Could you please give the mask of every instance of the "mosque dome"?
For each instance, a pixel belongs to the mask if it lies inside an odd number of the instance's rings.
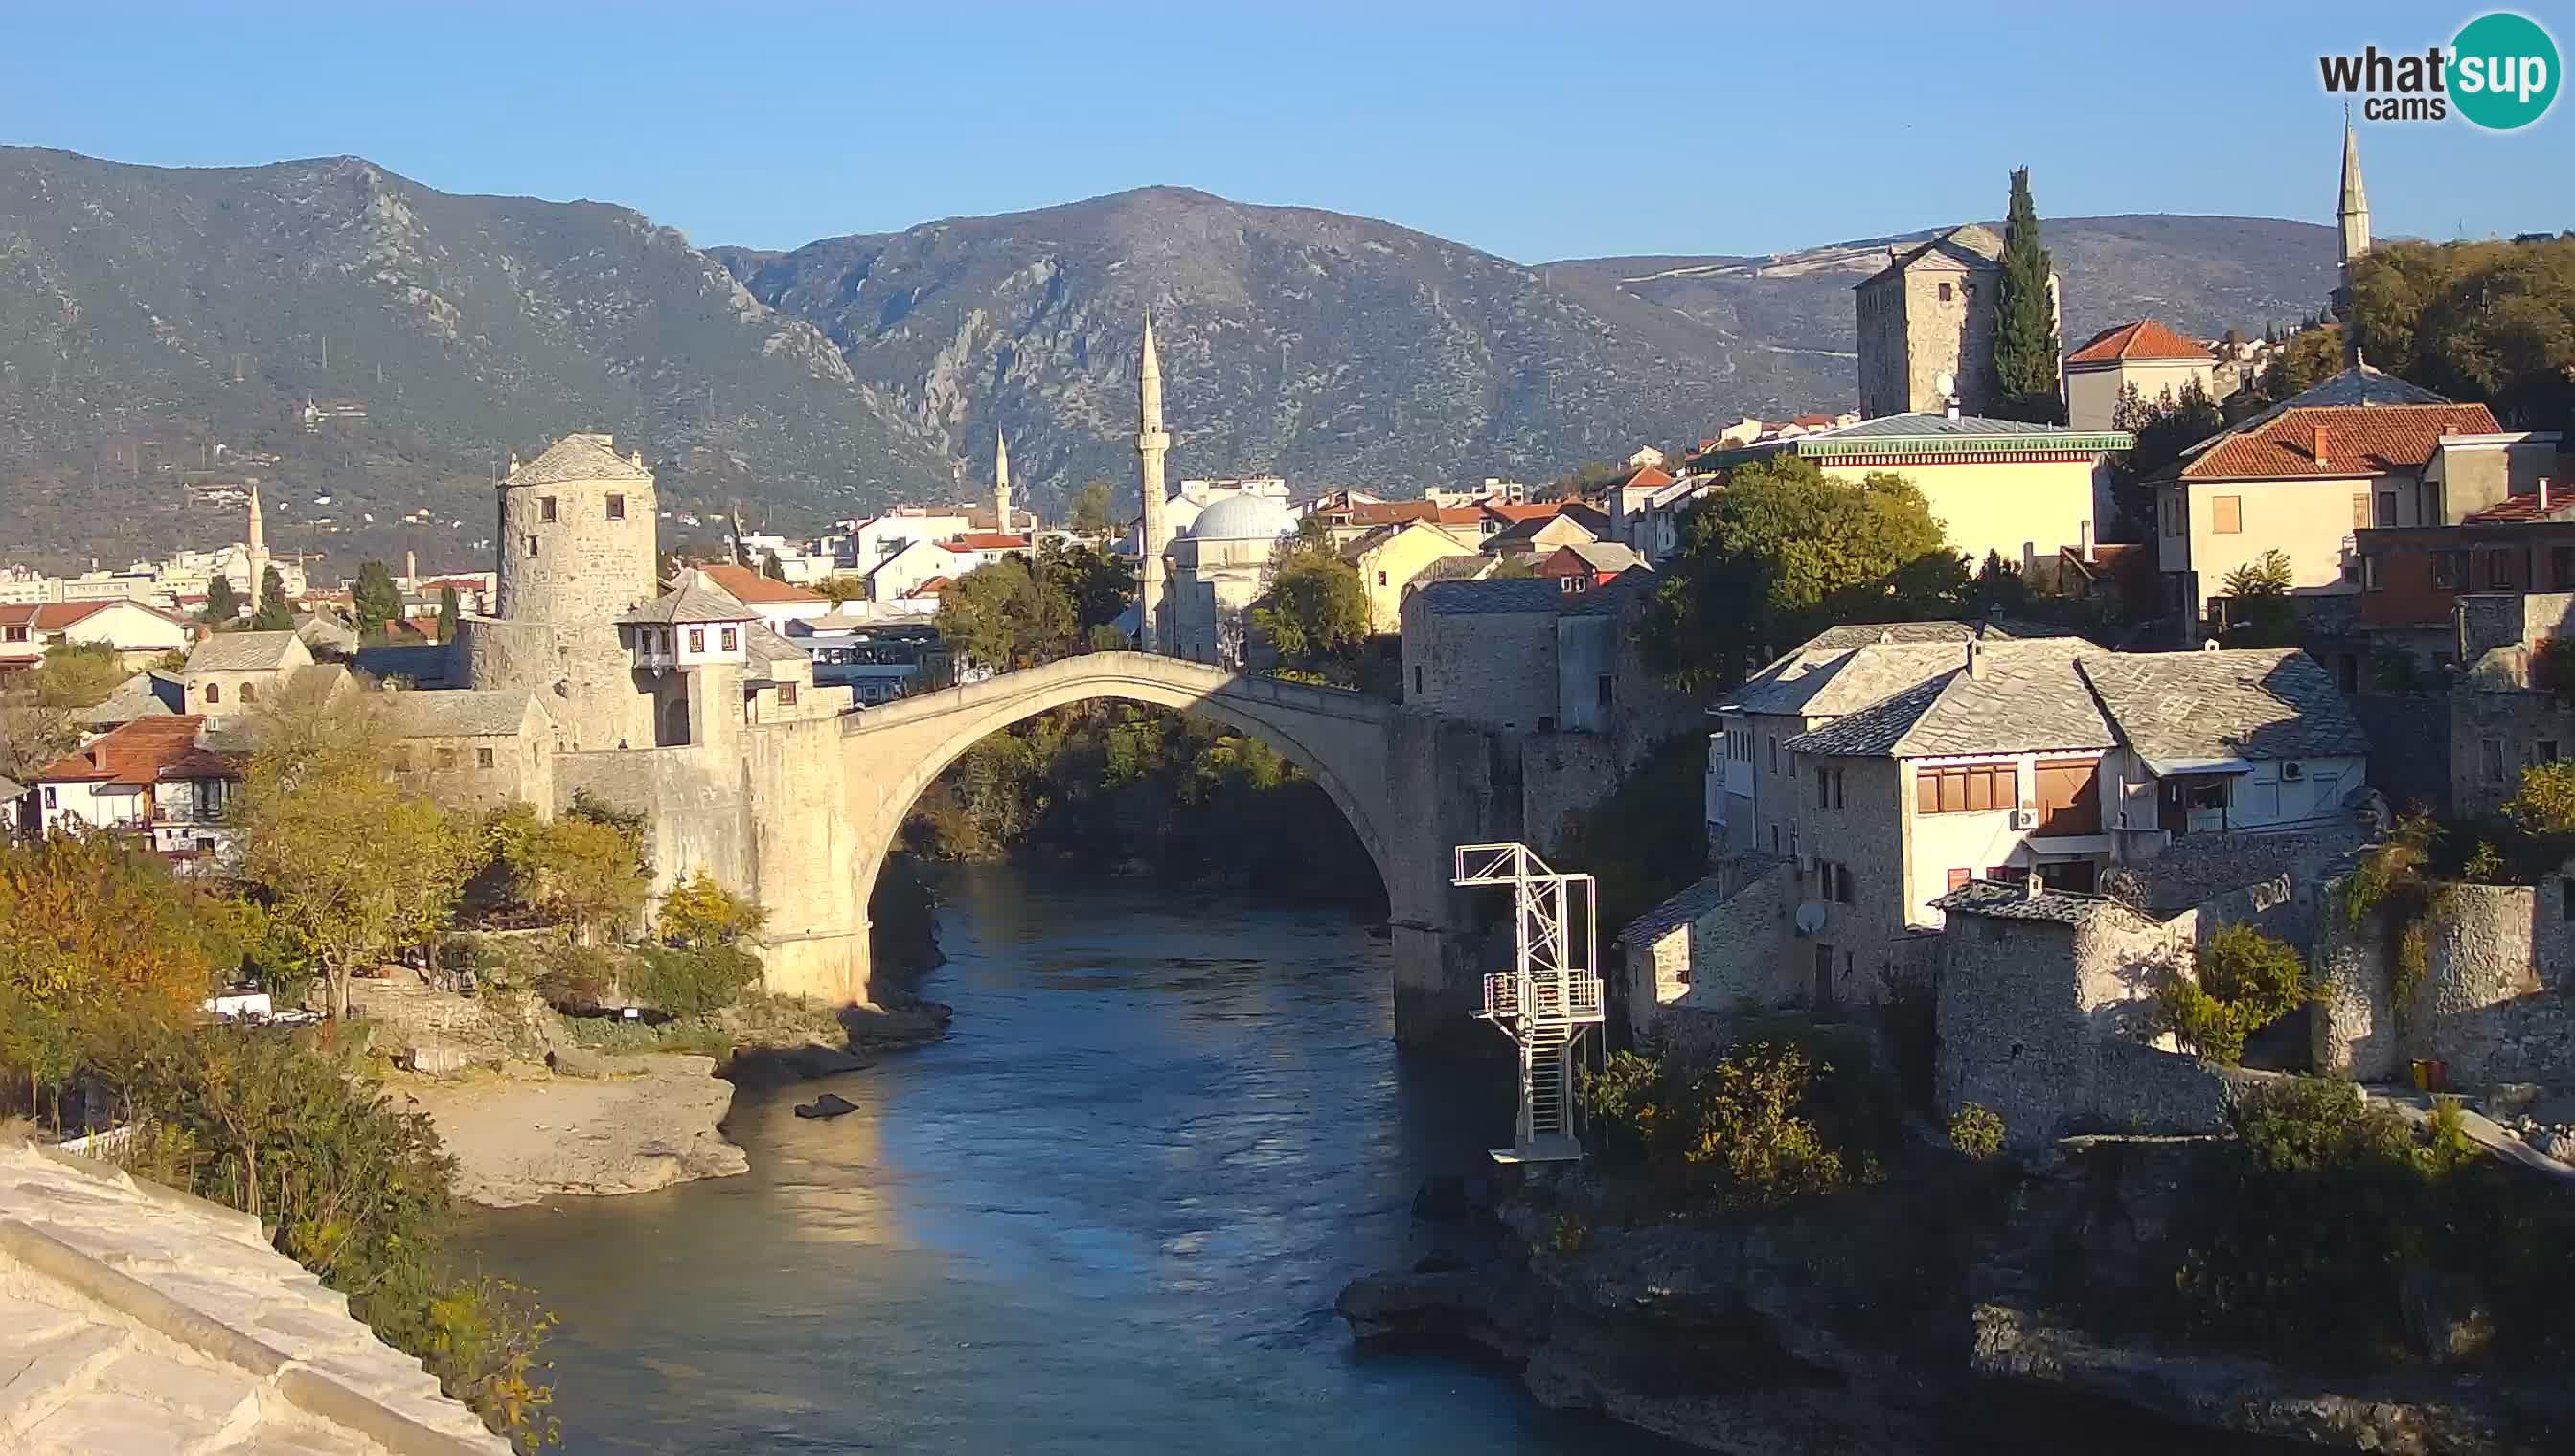
[[[1186,535],[1197,541],[1273,541],[1292,533],[1296,527],[1285,502],[1270,496],[1236,495],[1211,505],[1200,513]]]

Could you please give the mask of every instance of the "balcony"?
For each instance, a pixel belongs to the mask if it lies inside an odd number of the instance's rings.
[[[1482,1015],[1488,1017],[1513,1017],[1525,1015],[1538,1021],[1595,1022],[1603,1019],[1602,982],[1598,976],[1578,975],[1527,979],[1524,999],[1521,977],[1511,972],[1483,976],[1484,1000]]]

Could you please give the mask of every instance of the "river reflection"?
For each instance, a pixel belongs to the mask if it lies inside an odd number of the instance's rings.
[[[1144,884],[1059,883],[992,868],[952,876],[941,932],[952,959],[925,988],[958,1008],[951,1039],[860,1073],[738,1101],[728,1130],[752,1155],[749,1175],[639,1196],[484,1215],[472,1239],[490,1266],[535,1287],[565,1319],[554,1351],[570,1450],[630,1452],[1622,1452],[1666,1449],[1603,1422],[1540,1411],[1508,1375],[1439,1356],[1355,1351],[1329,1302],[1349,1276],[1417,1255],[1409,1200],[1424,1175],[1479,1167],[1481,1148],[1508,1137],[1506,1089],[1398,1063],[1391,1048],[1388,949],[1348,915],[1173,898]],[[829,1088],[860,1108],[830,1122],[795,1119],[791,1105]]]

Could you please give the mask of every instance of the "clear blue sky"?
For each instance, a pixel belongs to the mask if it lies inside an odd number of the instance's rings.
[[[1380,217],[1529,262],[1593,254],[1761,252],[2000,214],[2008,167],[2030,164],[2043,215],[2192,211],[2331,220],[2339,109],[2318,88],[2318,50],[2421,50],[2480,10],[2419,4],[2153,4],[2100,28],[2085,6],[1829,3],[1550,6],[1200,0],[1200,4],[550,5],[15,6],[0,16],[0,139],[158,165],[229,165],[350,152],[443,190],[619,201],[706,243],[776,247],[958,215],[1019,210],[1152,183],[1187,184],[1248,202],[1308,205]],[[2378,232],[2447,237],[2575,226],[2575,97],[2527,134],[2491,135],[2459,122],[2365,126],[2364,157]],[[2575,13],[2529,4],[2575,55]]]

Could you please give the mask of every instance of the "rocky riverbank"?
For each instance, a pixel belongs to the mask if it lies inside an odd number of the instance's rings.
[[[2098,1334],[2098,1300],[2117,1297],[2171,1214],[2198,1139],[2079,1139],[2030,1175],[1964,1165],[1798,1206],[1792,1214],[1697,1221],[1599,1221],[1602,1203],[1577,1185],[1531,1186],[1467,1216],[1490,1227],[1493,1249],[1466,1262],[1443,1256],[1350,1283],[1335,1305],[1360,1340],[1460,1342],[1519,1365],[1528,1389],[1546,1405],[1588,1409],[1703,1449],[1753,1456],[1788,1451],[1912,1454],[1991,1421],[1996,1406],[2035,1401],[2079,1430],[2171,1426],[2173,1449],[2251,1453],[2308,1449],[2511,1456],[2570,1449],[2575,1401],[2558,1383],[2428,1366],[2405,1374],[2337,1378],[2234,1355],[2162,1346],[2142,1331]]]

